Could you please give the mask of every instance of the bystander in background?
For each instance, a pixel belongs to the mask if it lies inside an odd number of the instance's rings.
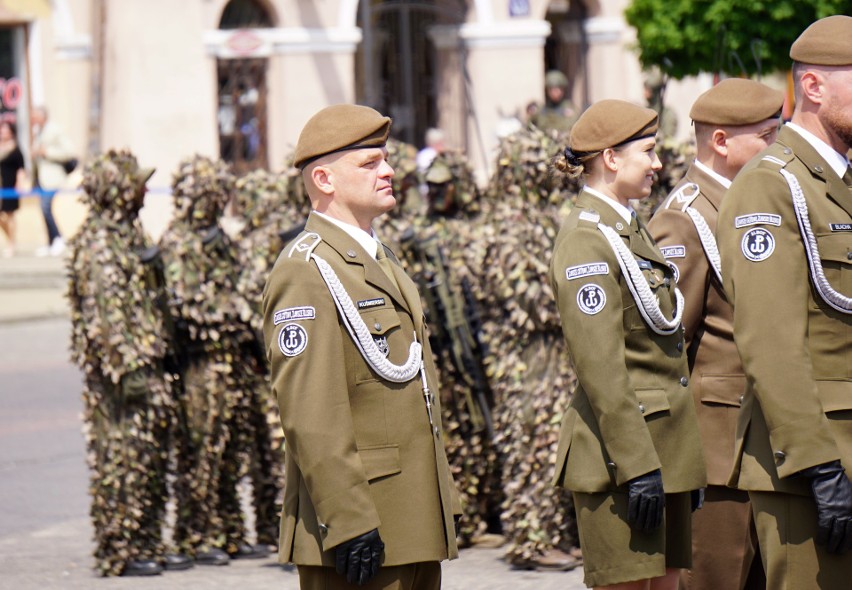
[[[2,257],[13,257],[16,238],[16,229],[14,215],[19,206],[19,199],[18,192],[26,181],[26,174],[23,156],[17,143],[16,125],[8,121],[3,121],[0,125],[0,178],[2,178],[2,194],[0,200],[0,228],[6,236],[7,242],[2,251]]]
[[[58,127],[49,121],[48,112],[44,107],[35,107],[31,115],[31,120],[33,135],[33,185],[41,197],[41,205],[48,237],[48,245],[35,251],[37,256],[60,256],[65,250],[65,244],[52,214],[52,202],[57,191],[64,186],[70,170],[66,168],[74,158],[70,142]]]

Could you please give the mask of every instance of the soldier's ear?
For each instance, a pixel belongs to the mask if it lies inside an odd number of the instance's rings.
[[[606,169],[612,172],[617,172],[618,168],[618,163],[616,157],[616,150],[609,148],[605,148],[601,154],[602,161]]]
[[[728,154],[728,145],[727,147],[728,133],[723,129],[718,128],[713,131],[710,144],[711,143],[712,150],[725,159]]]
[[[329,195],[334,192],[333,171],[331,167],[324,165],[316,165],[310,170],[308,175],[313,185],[323,193]]]

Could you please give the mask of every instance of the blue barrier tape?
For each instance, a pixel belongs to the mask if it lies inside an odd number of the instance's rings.
[[[47,194],[55,194],[59,193],[68,194],[78,194],[83,192],[80,188],[70,189],[60,189],[48,191],[36,188],[29,191],[18,191],[15,189],[0,189],[0,198],[5,199],[19,198],[29,196],[35,196],[40,197]],[[171,195],[173,190],[169,187],[155,187],[146,189],[146,193]]]

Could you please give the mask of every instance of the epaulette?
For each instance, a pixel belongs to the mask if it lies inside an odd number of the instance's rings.
[[[590,209],[591,210],[584,210],[579,213],[577,226],[583,226],[588,227],[597,228],[598,223],[600,223],[600,214],[595,211]]]
[[[306,223],[302,222],[282,231],[278,234],[282,244],[282,247],[286,246],[291,241],[304,231]]]
[[[319,234],[312,232],[307,232],[296,240],[291,247],[288,253],[289,258],[304,256],[305,260],[309,261],[312,253],[322,240],[321,236]]]
[[[670,195],[666,200],[662,207],[664,209],[669,209],[685,211],[700,194],[700,186],[692,182],[684,184]]]
[[[776,166],[783,169],[787,164],[795,158],[793,150],[786,146],[779,154],[767,153],[760,158],[759,165],[769,165],[773,167]],[[768,150],[772,152],[776,150]]]

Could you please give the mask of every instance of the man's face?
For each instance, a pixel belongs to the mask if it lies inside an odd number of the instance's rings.
[[[369,225],[372,220],[393,208],[396,203],[391,182],[394,175],[393,169],[387,161],[387,149],[383,148],[365,148],[342,152],[337,160],[330,164],[331,172],[330,177],[334,187],[334,204],[336,209],[343,209],[349,212],[360,225]]]
[[[775,141],[779,123],[777,118],[771,118],[755,124],[730,127],[724,128],[727,134],[726,143],[727,150],[726,163],[729,170],[736,174],[750,160],[757,154]]]
[[[852,66],[845,66],[830,69],[824,73],[823,84],[824,100],[819,109],[819,118],[825,127],[831,132],[837,135],[845,145],[847,149],[852,149]]]

